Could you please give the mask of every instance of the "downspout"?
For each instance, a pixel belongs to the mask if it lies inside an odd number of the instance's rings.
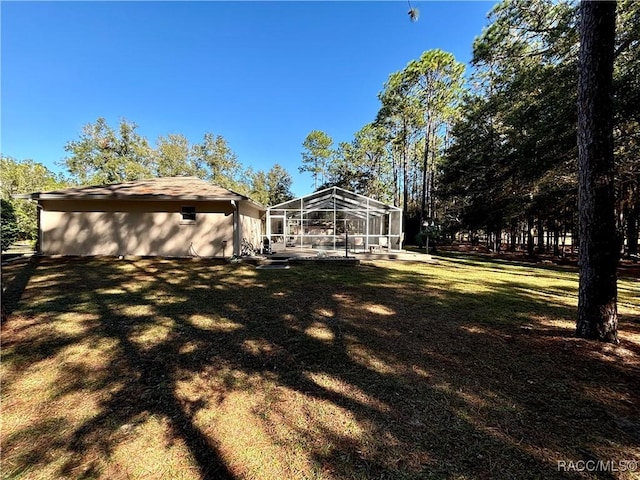
[[[270,208],[268,208],[266,212],[265,225],[265,235],[269,242],[268,245],[271,246],[271,235],[272,237],[271,230],[271,221]],[[264,247],[264,240],[262,240],[263,245]]]
[[[43,235],[41,219],[41,215],[42,205],[38,201],[36,205],[37,209],[37,225],[38,229],[37,234],[36,253],[39,255],[42,255],[43,248],[42,245]]]
[[[336,208],[336,200],[335,191],[334,189],[334,194],[332,198],[333,202],[333,249],[335,252],[336,248],[337,225]]]
[[[235,200],[231,200],[231,204],[234,210],[233,215],[233,254],[236,256],[240,256],[240,228],[239,207]]]
[[[303,247],[304,237],[304,233],[303,204],[303,200],[301,196],[300,201],[300,231],[299,229],[300,237],[300,249],[304,248]]]
[[[370,224],[370,202],[368,196],[367,198],[367,204],[366,221],[365,232],[366,236],[365,237],[365,241],[364,250],[365,252],[369,250],[369,246]]]

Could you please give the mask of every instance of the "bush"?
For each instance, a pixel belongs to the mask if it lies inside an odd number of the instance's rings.
[[[20,199],[16,200],[12,200],[11,202],[13,206],[17,224],[18,232],[18,240],[37,240],[38,236],[37,217],[37,208],[35,203]]]
[[[418,247],[422,248],[426,245],[426,241],[427,235],[423,230],[423,232],[419,232],[415,237],[415,242]]]
[[[4,251],[8,249],[18,238],[18,228],[17,221],[13,206],[9,201],[2,199],[0,207],[0,230],[1,250]]]

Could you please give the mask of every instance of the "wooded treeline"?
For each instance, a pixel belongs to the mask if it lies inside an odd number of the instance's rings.
[[[474,42],[472,72],[463,79],[463,67],[451,54],[437,50],[428,51],[399,72],[392,73],[379,96],[381,106],[376,119],[355,134],[353,141],[333,147],[330,135],[315,130],[306,138],[301,170],[310,172],[321,186],[338,185],[404,208],[407,243],[412,243],[420,229],[450,237],[461,232],[484,236],[492,249],[524,247],[530,254],[543,250],[558,254],[568,234],[577,241],[577,129],[578,35],[578,4],[568,2],[509,0],[497,4],[489,14],[490,24]],[[629,0],[618,1],[614,77],[614,102],[615,182],[617,230],[625,240],[627,254],[637,254],[640,206],[640,4]]]
[[[79,139],[67,143],[65,149],[69,155],[62,161],[72,179],[81,184],[108,184],[154,177],[179,176],[194,176],[248,196],[265,205],[282,202],[291,198],[292,179],[282,166],[276,164],[268,171],[255,171],[242,165],[224,137],[207,132],[200,143],[191,143],[183,134],[170,134],[158,137],[155,146],[151,146],[148,140],[137,132],[137,125],[126,120],[121,120],[117,131],[110,127],[103,118],[98,118],[96,123],[86,125]]]
[[[56,174],[43,165],[32,160],[18,160],[10,157],[0,156],[0,196],[3,200],[3,211],[9,215],[3,222],[4,241],[3,250],[14,240],[33,240],[37,239],[36,207],[33,202],[11,198],[14,194],[53,190],[71,186],[108,184],[164,176],[195,176],[247,196],[264,205],[271,205],[283,202],[292,198],[292,177],[279,163],[266,171],[244,168],[223,136],[205,133],[201,142],[193,144],[182,134],[170,134],[158,137],[154,145],[138,133],[136,124],[125,119],[121,120],[116,130],[102,118],[98,118],[96,122],[85,125],[79,138],[68,142],[64,148],[68,154],[61,163],[68,174]]]
[[[29,159],[20,161],[9,157],[0,156],[0,198],[2,202],[2,251],[5,251],[15,240],[37,240],[37,208],[34,202],[13,199],[12,195],[20,193],[28,193],[40,191],[53,190],[68,186],[72,183],[61,174],[56,174],[43,165]]]

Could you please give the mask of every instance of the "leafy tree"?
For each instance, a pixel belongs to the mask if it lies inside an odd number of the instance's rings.
[[[0,156],[0,196],[6,200],[10,199],[12,195],[20,193],[28,193],[62,188],[70,184],[70,181],[60,174],[56,174],[43,165],[30,159],[22,160],[18,160],[14,158],[5,156]]]
[[[1,251],[6,251],[18,238],[18,227],[15,213],[12,204],[4,199],[1,199],[0,211],[1,223],[0,222],[1,229],[0,233],[1,247]]]
[[[367,172],[368,178],[367,184],[363,187],[362,194],[386,203],[391,202],[393,197],[392,176],[392,162],[390,158],[389,152],[385,144],[385,133],[379,126],[374,123],[370,123],[366,125],[355,134],[354,144],[362,161],[362,169]]]
[[[181,134],[170,134],[166,136],[161,136],[157,139],[154,154],[154,160],[151,166],[153,176],[161,177],[170,176],[195,176],[201,178],[206,177],[206,171],[199,165],[197,160],[193,154],[193,150],[187,138]]]
[[[403,206],[405,228],[408,238],[413,238],[422,226],[424,217],[438,218],[436,193],[439,183],[439,165],[448,134],[462,91],[462,75],[464,68],[451,54],[440,50],[431,50],[423,53],[419,59],[411,61],[402,71],[392,73],[379,96],[381,104],[375,124],[386,133],[378,136],[386,139],[387,149],[391,163],[389,170],[393,179],[395,203]],[[400,190],[403,198],[398,199]]]
[[[267,176],[264,171],[254,172],[250,170],[248,173],[249,178],[251,178],[251,188],[249,194],[250,197],[257,202],[263,205],[269,205],[269,193],[267,183]]]
[[[499,158],[507,153],[497,148],[495,128],[495,110],[493,104],[482,96],[469,96],[463,106],[464,114],[455,125],[452,132],[454,140],[447,152],[446,161],[442,167],[443,198],[456,199],[450,203],[444,218],[452,229],[456,224],[473,230],[485,228],[489,229],[501,220],[506,213],[502,210],[506,205],[502,194],[503,190],[496,180],[504,174],[499,168]]]
[[[386,130],[386,137],[391,149],[392,158],[394,158],[394,171],[395,189],[398,194],[402,190],[403,217],[406,223],[407,212],[409,207],[410,155],[412,137],[420,124],[420,113],[415,102],[408,95],[409,87],[401,72],[394,72],[389,77],[384,86],[384,90],[378,95],[382,105],[376,117],[376,125]]]
[[[322,188],[336,186],[359,193],[363,192],[372,179],[370,174],[364,166],[363,158],[361,157],[354,140],[353,142],[341,142],[336,150],[335,158],[330,164],[329,169],[328,182],[322,186]]]
[[[251,172],[245,171],[225,139],[220,135],[205,133],[203,141],[192,146],[183,134],[172,134],[158,137],[155,147],[150,146],[147,140],[136,132],[137,125],[122,119],[117,133],[106,122],[103,118],[98,118],[95,124],[89,124],[84,127],[80,139],[68,142],[65,148],[70,154],[63,163],[77,183],[84,185],[92,183],[101,184],[128,181],[151,177],[188,175],[195,176],[246,195],[250,190]]]
[[[310,172],[314,181],[314,190],[317,190],[318,186],[325,183],[327,173],[328,165],[331,161],[334,154],[332,149],[333,141],[331,137],[324,132],[317,130],[313,130],[308,134],[303,143],[304,149],[302,153],[302,165],[299,169],[300,173],[306,172]]]
[[[574,210],[577,195],[576,168],[576,101],[577,39],[575,8],[565,2],[509,0],[498,4],[491,13],[492,23],[474,43],[474,73],[471,80],[477,101],[465,103],[463,116],[458,127],[453,130],[452,145],[447,156],[446,176],[463,188],[467,195],[464,201],[452,194],[455,188],[447,188],[450,204],[462,209],[457,218],[469,228],[480,228],[495,235],[497,248],[503,230],[508,228],[511,238],[511,248],[515,248],[517,232],[532,231],[536,223],[538,232],[538,248],[544,248],[544,229],[553,230],[557,247],[560,228],[559,220],[570,224],[573,218],[566,210]],[[477,125],[466,121],[481,113],[484,120]],[[533,254],[534,238],[527,233],[528,252]],[[478,174],[484,175],[483,189],[476,189]],[[459,177],[451,177],[454,171],[460,172]]]
[[[614,103],[614,153],[616,165],[616,187],[617,207],[620,230],[626,234],[627,254],[638,255],[638,232],[640,228],[640,3],[629,0],[620,0],[618,4],[617,34],[615,52],[613,95]]]
[[[18,240],[35,240],[37,236],[37,208],[34,202],[18,199],[13,199],[12,195],[59,189],[69,186],[70,182],[61,175],[54,173],[43,165],[32,160],[25,160],[19,161],[10,157],[0,156],[0,197],[10,203],[16,216]]]
[[[203,142],[194,146],[194,153],[196,165],[206,170],[205,176],[210,182],[235,191],[241,190],[246,191],[249,187],[249,182],[243,174],[242,166],[238,160],[236,155],[231,148],[224,137],[210,133],[205,133]]]
[[[456,61],[452,54],[435,49],[424,52],[418,60],[411,61],[402,72],[404,80],[407,84],[407,94],[416,104],[420,114],[423,131],[424,146],[422,156],[420,225],[425,216],[432,217],[436,216],[434,191],[436,182],[436,173],[435,150],[438,144],[437,139],[446,133],[445,123],[454,116],[462,91],[462,77],[464,70],[464,65]]]
[[[252,179],[252,183],[249,195],[253,199],[266,206],[275,205],[284,202],[293,198],[291,191],[292,179],[288,172],[279,164],[275,164],[266,174],[264,171],[253,172],[249,172],[248,176]]]
[[[73,177],[77,178],[80,184],[107,184],[142,179],[151,175],[150,162],[152,157],[151,150],[147,140],[136,132],[137,125],[122,118],[117,132],[109,126],[104,118],[98,118],[95,124],[88,124],[84,127],[79,140],[71,141],[66,144],[65,149],[70,155],[64,159],[63,163]]]
[[[393,187],[391,175],[390,161],[383,131],[380,126],[371,123],[366,125],[356,133],[352,142],[341,142],[338,146],[333,160],[328,169],[328,181],[326,186],[338,186],[384,202],[390,202],[393,198]]]
[[[499,234],[502,228],[527,231],[529,253],[533,252],[533,227],[538,230],[538,248],[544,248],[544,230],[552,230],[557,245],[560,228],[566,230],[574,221],[573,211],[579,199],[581,283],[577,332],[582,336],[616,342],[615,274],[619,247],[616,235],[614,191],[618,193],[618,218],[624,218],[636,237],[634,184],[638,172],[633,135],[637,106],[624,100],[637,94],[637,34],[633,34],[640,16],[629,11],[638,9],[627,2],[622,2],[618,15],[624,32],[615,37],[615,4],[603,2],[582,2],[581,39],[578,43],[578,9],[565,2],[509,0],[497,5],[492,12],[493,22],[474,45],[474,65],[477,69],[471,81],[480,83],[476,97],[465,103],[463,116],[453,130],[453,142],[448,151],[444,172],[453,212],[462,225]],[[581,71],[580,89],[575,80],[575,70]],[[575,141],[579,125],[580,154]],[[598,9],[597,19],[585,20]],[[589,35],[599,33],[605,36],[598,40]],[[614,151],[612,126],[617,134]],[[590,68],[595,65],[603,69],[598,73]],[[616,114],[612,117],[612,96]],[[576,101],[580,108],[580,117],[576,111]],[[578,69],[578,46],[581,64]]]
[[[291,191],[293,180],[289,173],[279,164],[275,164],[266,174],[266,183],[268,194],[268,198],[267,205],[276,205],[292,199],[294,197]]]

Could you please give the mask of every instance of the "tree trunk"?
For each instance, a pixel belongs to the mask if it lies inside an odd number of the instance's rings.
[[[425,218],[426,209],[428,193],[427,191],[428,185],[428,174],[427,176],[428,168],[428,160],[430,143],[431,131],[431,121],[429,120],[427,124],[425,135],[424,150],[423,162],[422,177],[422,196],[421,200],[420,223],[420,229],[422,229],[422,225]]]
[[[629,256],[634,256],[638,254],[638,222],[640,215],[640,210],[639,206],[634,208],[630,208],[626,216],[627,252]]]
[[[538,253],[542,253],[545,252],[545,238],[543,225],[543,221],[541,217],[538,217],[537,222],[537,249]]]
[[[516,248],[517,236],[517,228],[518,226],[515,219],[511,221],[510,234],[510,244],[509,251],[514,252],[515,252]]]
[[[400,163],[396,161],[397,155],[397,149],[392,148],[392,159],[393,181],[393,189],[394,187],[393,196],[394,206],[400,206],[399,180],[398,163]]]
[[[404,225],[406,228],[406,221],[408,209],[409,189],[409,180],[408,163],[407,140],[407,132],[406,125],[403,129],[403,134],[402,142],[403,140],[402,156],[403,196],[403,215],[405,220]]]
[[[581,1],[580,47],[580,63],[578,93],[578,144],[579,262],[580,269],[578,311],[576,333],[579,337],[617,343],[617,269],[620,247],[619,236],[616,229],[614,188],[613,121],[612,84],[614,54],[616,2],[585,1]]]
[[[534,223],[534,219],[533,215],[529,214],[527,218],[527,253],[529,257],[533,257],[534,253],[534,238],[533,233]]]
[[[430,194],[429,199],[429,206],[428,210],[429,218],[437,218],[436,205],[436,196],[435,181],[436,173],[435,162],[436,160],[435,155],[436,153],[435,149],[431,149],[431,154],[432,158],[430,170],[430,177],[429,181],[430,183],[429,190]]]

